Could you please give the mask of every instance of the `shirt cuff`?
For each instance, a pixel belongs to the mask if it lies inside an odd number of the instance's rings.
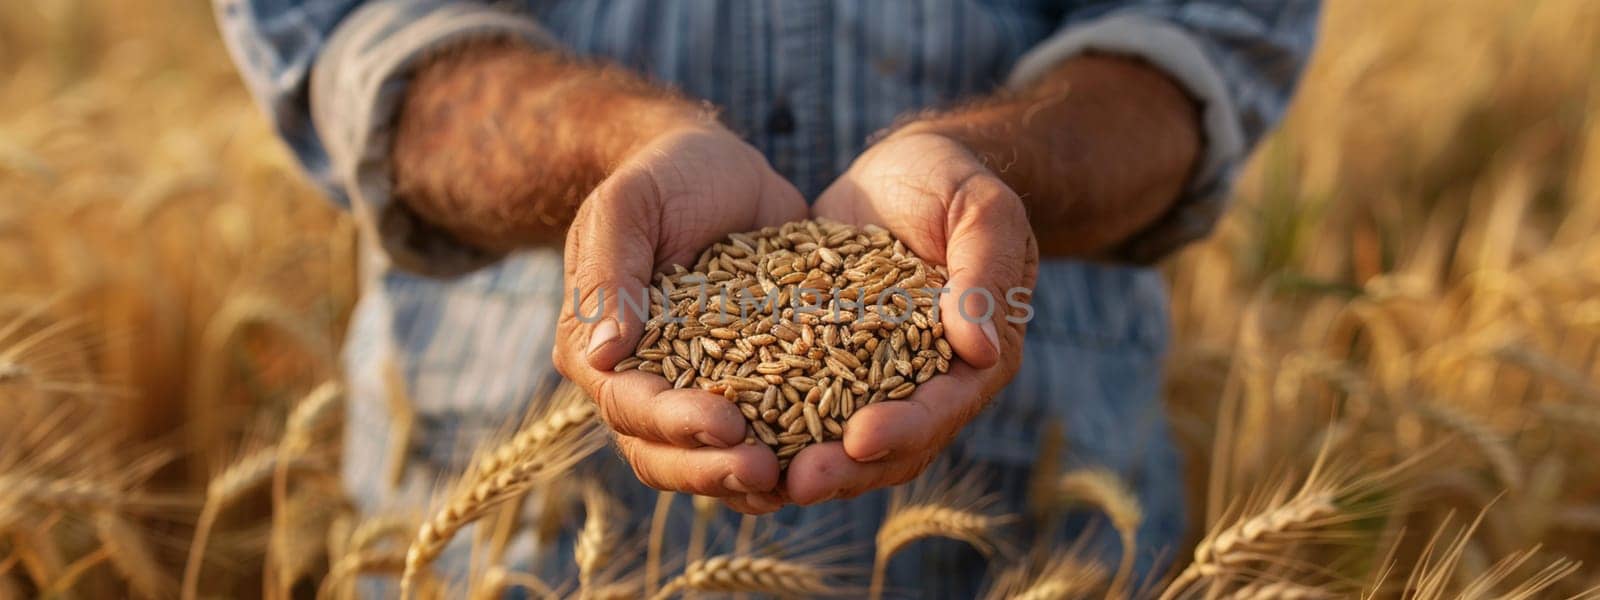
[[[334,177],[351,198],[357,222],[378,240],[393,265],[430,276],[447,277],[463,274],[499,260],[501,255],[466,245],[426,221],[391,196],[390,152],[393,128],[412,68],[436,50],[469,40],[507,39],[545,48],[558,48],[554,38],[526,15],[471,2],[417,2],[413,0],[382,0],[365,4],[346,19],[335,32],[313,66],[310,99],[313,122],[328,153]]]
[[[1226,207],[1226,189],[1233,167],[1244,158],[1247,150],[1245,133],[1222,74],[1208,58],[1204,46],[1183,29],[1157,19],[1121,13],[1065,29],[1031,49],[1015,65],[1008,80],[1008,87],[1022,87],[1040,78],[1064,60],[1090,51],[1136,57],[1164,71],[1201,105],[1205,150],[1198,169],[1179,202],[1156,222],[1124,243],[1117,253],[1120,258],[1139,263],[1154,262],[1184,244],[1207,235]]]

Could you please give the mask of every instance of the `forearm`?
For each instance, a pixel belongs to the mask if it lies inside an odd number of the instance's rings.
[[[403,100],[391,153],[395,197],[428,222],[454,235],[459,241],[488,250],[505,251],[529,245],[559,242],[582,201],[618,163],[654,136],[676,127],[703,125],[713,120],[701,104],[684,98],[619,69],[601,67],[511,42],[475,43],[443,53],[418,69]]]
[[[1086,54],[1069,60],[1026,89],[1001,95],[947,112],[927,114],[898,129],[895,134],[936,133],[963,143],[1024,200],[1042,255],[1096,256],[1157,219],[1180,197],[1202,150],[1198,109],[1180,87],[1156,69],[1136,60]]]

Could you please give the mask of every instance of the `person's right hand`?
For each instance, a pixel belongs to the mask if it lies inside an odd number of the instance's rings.
[[[615,364],[634,353],[644,327],[632,310],[619,307],[619,290],[635,300],[651,285],[653,273],[676,264],[690,266],[704,249],[731,234],[806,218],[807,207],[797,190],[774,171],[759,152],[719,125],[701,122],[670,128],[631,153],[583,202],[567,234],[565,249],[565,297],[553,358],[557,370],[584,389],[597,404],[600,416],[615,433],[616,445],[642,482],[656,489],[719,497],[737,511],[754,514],[775,511],[783,504],[775,491],[780,477],[776,456],[764,444],[745,445],[746,421],[733,404],[720,395],[697,389],[675,389],[660,375],[637,370],[613,372]],[[593,317],[602,306],[605,310],[597,322]]]

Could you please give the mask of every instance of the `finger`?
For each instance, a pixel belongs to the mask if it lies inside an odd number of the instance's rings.
[[[900,484],[913,479],[930,461],[915,457],[907,457],[899,460],[862,463],[850,459],[844,452],[841,444],[834,442],[810,445],[796,455],[787,472],[784,491],[792,502],[802,505],[812,505],[832,500],[852,498],[873,489]]]
[[[622,173],[609,179],[584,202],[567,239],[567,252],[564,257],[565,277],[569,287],[565,294],[563,315],[573,321],[574,331],[558,340],[559,351],[584,358],[591,369],[605,372],[632,352],[643,331],[643,321],[647,314],[649,282],[654,266],[658,232],[652,215],[659,213],[658,199],[646,176]]]
[[[805,219],[809,210],[800,192],[788,181],[773,175],[763,181],[762,198],[757,207],[757,214],[753,229],[784,224]]]
[[[831,184],[820,194],[812,207],[812,212],[815,217],[856,225],[863,224],[863,218],[857,211],[865,203],[859,185],[851,179],[848,173]]]
[[[1031,287],[1037,261],[1037,251],[1031,243],[1032,234],[1023,205],[1013,192],[997,178],[985,175],[966,178],[949,201],[946,226],[948,233],[945,257],[949,272],[948,291],[940,297],[940,319],[944,326],[946,338],[960,358],[981,370],[999,363],[1003,351],[1019,351],[1002,345],[1000,328],[1011,326],[1005,321],[1007,293],[1011,289]]]
[[[763,515],[772,513],[782,508],[783,503],[772,494],[752,493],[741,496],[730,496],[721,499],[726,506],[735,511],[749,515]]]
[[[983,373],[966,364],[954,363],[949,373],[936,376],[923,383],[906,399],[877,402],[858,410],[845,424],[842,445],[846,455],[858,462],[891,461],[941,450],[986,404],[990,391],[986,389]]]
[[[594,398],[601,418],[613,430],[620,434],[652,442],[669,444],[682,448],[709,447],[726,448],[740,444],[744,439],[747,426],[745,420],[734,404],[722,396],[697,389],[674,389],[661,377],[641,371],[598,375],[597,394]]]
[[[637,478],[646,485],[659,490],[681,492],[724,498],[731,496],[771,491],[778,483],[777,457],[765,446],[741,444],[731,448],[709,448],[685,449],[620,435],[615,439],[620,452],[632,467]]]

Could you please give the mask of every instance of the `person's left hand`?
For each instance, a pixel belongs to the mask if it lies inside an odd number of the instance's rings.
[[[908,399],[879,402],[857,411],[845,425],[843,441],[811,445],[796,455],[789,467],[784,491],[788,499],[801,505],[852,497],[870,490],[907,482],[924,470],[1019,369],[1026,325],[1005,319],[1026,317],[1006,301],[1028,302],[1037,273],[1038,250],[1023,204],[1017,195],[963,145],[939,134],[901,132],[882,140],[854,161],[850,168],[817,199],[813,216],[859,225],[872,223],[886,228],[922,259],[949,268],[948,292],[940,296],[940,317],[947,339],[960,360],[953,361],[949,373],[926,380]]]

